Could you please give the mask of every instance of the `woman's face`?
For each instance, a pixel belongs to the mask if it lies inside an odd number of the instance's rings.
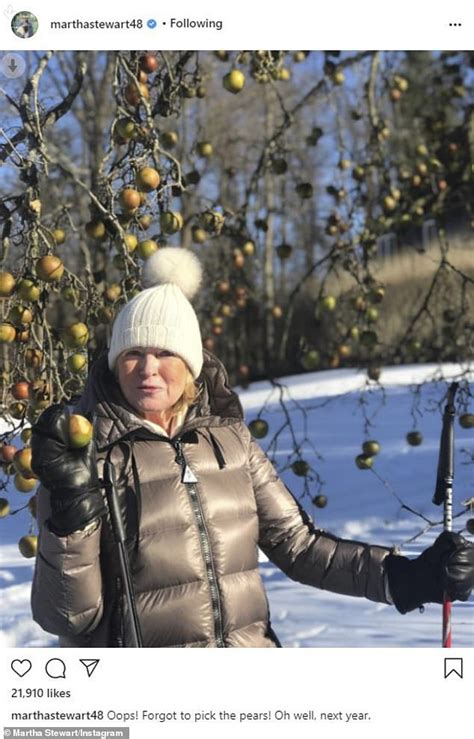
[[[156,420],[162,414],[170,409],[182,395],[185,387],[187,376],[187,366],[181,358],[165,350],[145,348],[133,348],[122,353],[117,359],[118,380],[122,391],[129,404],[138,412],[141,417]]]

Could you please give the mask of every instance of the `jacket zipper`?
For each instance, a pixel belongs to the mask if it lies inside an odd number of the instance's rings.
[[[182,480],[188,492],[195,517],[197,521],[202,553],[204,558],[209,587],[211,595],[212,609],[216,642],[216,647],[225,647],[223,632],[223,627],[221,601],[218,586],[208,533],[205,525],[204,516],[197,488],[194,482],[190,481],[186,482],[186,475],[190,473],[191,477],[195,479],[193,473],[190,471],[183,453],[181,441],[179,439],[172,442],[177,453],[176,462],[181,465],[182,473]]]

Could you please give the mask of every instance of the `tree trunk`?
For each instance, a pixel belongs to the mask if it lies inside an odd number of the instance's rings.
[[[264,339],[264,370],[267,375],[272,376],[274,372],[274,320],[272,312],[272,308],[275,302],[275,287],[273,266],[274,254],[274,225],[275,181],[270,172],[266,169],[265,178],[265,201],[267,229],[265,233],[264,250]],[[267,140],[271,137],[274,125],[273,101],[270,97],[270,91],[265,87],[265,131]]]

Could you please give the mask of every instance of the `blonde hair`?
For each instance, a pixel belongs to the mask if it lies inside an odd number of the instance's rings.
[[[183,392],[181,396],[170,409],[170,419],[173,418],[186,409],[186,410],[197,402],[197,400],[200,394],[200,391],[188,366],[186,364],[186,380]]]

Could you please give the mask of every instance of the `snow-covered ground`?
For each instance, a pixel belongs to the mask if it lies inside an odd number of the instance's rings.
[[[415,556],[433,541],[441,530],[442,510],[431,503],[434,490],[441,424],[441,402],[447,387],[446,379],[466,369],[453,365],[439,367],[425,365],[389,368],[382,373],[383,390],[372,382],[367,392],[365,373],[354,370],[335,370],[281,379],[276,389],[263,382],[238,390],[249,422],[265,403],[264,417],[270,425],[269,436],[261,442],[265,450],[276,431],[280,430],[277,447],[269,450],[279,468],[287,467],[292,460],[293,436],[302,444],[301,454],[318,472],[329,504],[323,509],[316,509],[310,502],[318,487],[315,479],[310,481],[309,494],[301,499],[318,526],[340,536],[388,546],[399,545],[406,556]],[[423,613],[416,612],[402,616],[392,607],[320,591],[291,581],[262,556],[261,571],[268,593],[274,629],[285,647],[433,647],[441,645],[441,606],[428,604]],[[56,638],[42,631],[31,619],[29,600],[33,563],[22,558],[17,549],[17,540],[28,531],[30,521],[26,511],[0,521],[0,647],[55,646]],[[465,510],[460,502],[474,496],[474,465],[463,449],[474,451],[474,432],[462,430],[456,422],[456,462],[454,492],[454,512]],[[473,597],[469,602],[453,604],[453,642],[455,646],[474,647],[474,601]],[[382,448],[372,471],[359,471],[353,459],[361,450],[362,440],[378,439]],[[287,468],[282,477],[296,496],[302,496],[304,481]],[[423,445],[410,448],[405,439],[406,433],[416,427],[423,435]],[[437,524],[412,542],[407,541],[426,528],[426,521],[402,507],[402,503]],[[12,490],[6,493],[14,509],[25,503],[26,496]],[[455,519],[455,530],[463,530],[468,516]],[[292,426],[286,425],[288,412]],[[429,382],[416,391],[425,379]]]

